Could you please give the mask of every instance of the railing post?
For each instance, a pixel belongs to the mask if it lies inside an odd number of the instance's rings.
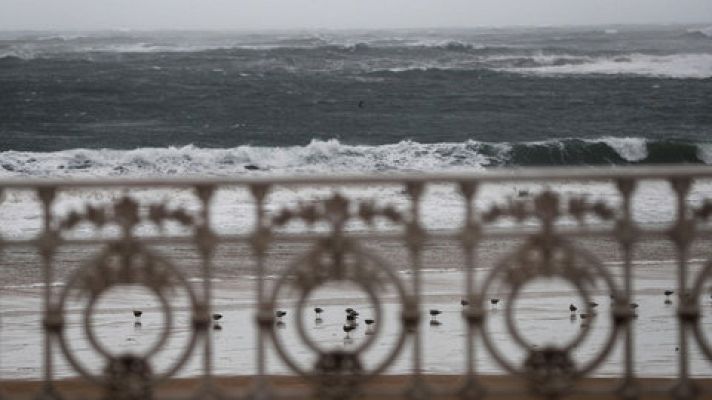
[[[270,189],[270,185],[254,184],[250,188],[255,207],[255,225],[251,239],[252,249],[255,259],[256,293],[255,292],[256,310],[256,362],[257,371],[252,395],[253,399],[266,399],[271,398],[271,392],[267,380],[266,341],[269,336],[266,329],[271,329],[273,321],[270,309],[266,307],[265,282],[265,258],[270,239],[270,229],[266,220],[265,205],[265,199]]]
[[[688,267],[689,249],[695,238],[695,220],[689,215],[686,200],[692,184],[691,177],[671,179],[670,183],[676,198],[676,219],[670,230],[670,236],[676,249],[678,267],[677,271],[678,283],[677,291],[678,297],[678,310],[677,314],[678,324],[678,339],[679,343],[678,362],[679,366],[677,384],[673,389],[672,393],[675,398],[682,400],[692,399],[696,397],[696,389],[689,375],[689,347],[687,334],[690,322],[694,322],[694,318],[688,318],[692,315],[687,312],[691,303],[690,294],[687,288],[688,284]]]
[[[622,214],[614,229],[617,234],[617,240],[623,254],[623,275],[624,282],[623,299],[614,298],[614,312],[618,317],[617,321],[623,321],[624,351],[624,376],[622,385],[619,390],[620,396],[624,399],[637,399],[641,393],[636,380],[634,342],[634,328],[633,323],[634,313],[631,309],[631,302],[633,294],[633,248],[635,240],[634,230],[635,226],[632,214],[632,197],[637,183],[631,179],[617,179],[616,185],[622,201],[621,208]]]
[[[208,318],[212,315],[212,304],[213,300],[212,289],[212,281],[213,277],[212,266],[212,260],[216,244],[216,238],[212,231],[211,210],[211,202],[215,189],[212,185],[199,185],[194,188],[201,205],[200,222],[195,228],[195,238],[197,247],[201,258],[202,269],[202,291],[203,299],[202,303],[205,308],[204,312]],[[213,364],[212,329],[203,329],[204,336],[203,391],[209,393],[216,391],[213,381],[212,373]]]
[[[53,384],[54,378],[52,348],[52,338],[61,327],[53,321],[57,321],[52,298],[52,285],[54,278],[53,267],[52,263],[58,243],[58,238],[56,233],[52,228],[53,213],[52,209],[56,195],[56,189],[52,187],[37,188],[37,195],[41,203],[42,211],[42,230],[37,241],[38,249],[42,259],[42,264],[44,288],[43,292],[44,344],[43,350],[44,356],[44,383],[42,391],[37,398],[42,400],[61,399]]]
[[[422,376],[422,333],[420,327],[422,285],[421,281],[422,259],[422,247],[426,239],[421,224],[420,208],[424,185],[419,182],[406,182],[406,192],[410,200],[410,219],[407,223],[405,237],[412,273],[412,298],[406,308],[418,315],[417,321],[414,325],[413,340],[413,380],[407,394],[410,399],[426,399],[430,397],[430,391]]]
[[[477,254],[477,248],[480,238],[480,225],[475,216],[475,201],[478,187],[476,182],[464,181],[459,184],[459,191],[462,196],[465,210],[465,218],[462,228],[460,240],[464,257],[465,279],[463,299],[467,302],[463,305],[462,315],[466,325],[465,345],[466,349],[466,365],[467,375],[465,383],[460,392],[460,396],[464,399],[478,399],[484,397],[486,393],[477,376],[476,331],[484,316],[475,292],[475,265]]]

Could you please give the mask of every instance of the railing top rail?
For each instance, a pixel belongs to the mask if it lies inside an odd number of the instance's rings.
[[[227,186],[243,186],[261,184],[284,186],[327,185],[390,184],[429,182],[435,181],[455,183],[464,182],[490,183],[494,182],[537,181],[557,181],[575,180],[606,181],[616,179],[661,180],[687,177],[712,178],[712,166],[668,165],[651,165],[647,166],[598,168],[583,167],[569,168],[552,167],[530,168],[498,168],[466,173],[405,173],[383,174],[349,174],[241,177],[236,178],[224,177],[180,177],[150,176],[139,178],[106,177],[98,178],[12,178],[0,180],[0,188],[11,189],[25,189],[56,186],[80,188],[85,187],[121,187],[128,186],[173,187],[206,185]]]

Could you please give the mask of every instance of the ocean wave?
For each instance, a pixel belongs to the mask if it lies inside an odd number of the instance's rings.
[[[630,75],[678,78],[712,78],[712,56],[707,47],[700,47],[699,40],[692,38],[684,43],[699,43],[677,54],[671,54],[672,49],[658,50],[652,48],[640,49],[633,47],[622,49],[579,48],[565,45],[551,46],[550,42],[527,45],[498,41],[485,41],[486,37],[451,38],[441,37],[384,37],[376,35],[334,36],[253,36],[183,37],[138,35],[132,36],[85,37],[5,41],[0,41],[0,62],[23,60],[65,58],[95,60],[102,55],[115,62],[112,53],[134,54],[151,63],[153,53],[178,53],[193,54],[195,59],[222,60],[228,61],[237,68],[283,69],[287,64],[291,70],[318,71],[336,71],[395,72],[443,70],[454,71],[475,71],[490,70],[542,76],[581,75]],[[690,30],[687,34],[709,38],[712,28]]]
[[[605,75],[635,75],[655,77],[686,78],[695,78],[702,79],[712,77],[712,54],[704,53],[695,53],[668,55],[655,55],[635,53],[634,54],[600,57],[584,57],[570,58],[571,62],[566,62],[566,59],[559,56],[541,57],[532,57],[531,61],[540,65],[522,66],[514,66],[499,68],[502,70],[519,73],[547,75],[588,75],[592,74]]]
[[[439,50],[448,52],[469,53],[475,55],[479,53],[495,53],[510,50],[505,46],[493,46],[457,41],[407,41],[394,43],[387,41],[308,41],[297,41],[255,42],[179,43],[153,41],[146,39],[142,41],[117,41],[77,43],[70,40],[62,41],[40,41],[9,46],[0,49],[0,58],[7,56],[13,56],[28,60],[39,58],[47,58],[73,56],[95,53],[198,53],[219,51],[228,53],[240,51],[270,52],[309,51],[318,53],[338,51],[352,53],[372,51],[390,50],[401,52],[428,50]]]
[[[458,71],[479,71],[490,70],[529,75],[552,76],[587,75],[625,75],[683,79],[687,78],[700,79],[712,78],[712,54],[704,53],[677,54],[673,55],[625,54],[598,56],[560,53],[533,52],[528,54],[484,54],[480,56],[461,60],[429,60],[412,62],[402,65],[389,66],[385,68],[376,67],[369,72],[379,73],[384,72],[394,73],[413,72]]]
[[[687,37],[706,38],[712,38],[712,26],[709,26],[704,28],[690,29],[687,30]]]
[[[0,153],[0,176],[45,177],[195,175],[234,176],[249,174],[288,174],[369,173],[415,171],[427,172],[474,171],[489,167],[510,166],[612,165],[678,163],[712,164],[712,144],[678,140],[655,140],[632,137],[604,137],[596,139],[579,139],[573,138],[532,142],[507,142],[495,143],[472,140],[456,143],[419,143],[411,140],[376,146],[343,144],[337,140],[313,140],[305,146],[278,147],[242,146],[226,149],[199,148],[194,146],[157,148],[142,148],[133,150],[79,149],[43,153],[10,151]]]

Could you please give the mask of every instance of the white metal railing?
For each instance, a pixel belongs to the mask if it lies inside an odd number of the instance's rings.
[[[620,366],[610,390],[596,389],[592,393],[631,398],[651,393],[689,399],[711,394],[701,382],[712,375],[709,319],[704,319],[712,282],[712,263],[708,262],[704,244],[710,239],[712,206],[702,190],[691,196],[694,186],[712,179],[712,169],[705,167],[649,167],[645,168],[508,170],[456,175],[342,176],[233,179],[67,180],[11,180],[0,183],[3,194],[18,193],[36,197],[40,223],[30,237],[0,235],[0,268],[7,270],[19,254],[30,249],[40,262],[43,282],[42,311],[42,398],[60,398],[54,386],[58,362],[103,390],[107,398],[135,399],[152,398],[157,383],[179,375],[195,359],[193,370],[203,383],[194,397],[225,394],[215,383],[215,270],[219,252],[236,246],[244,269],[220,273],[236,281],[249,280],[253,312],[254,347],[241,356],[254,358],[252,395],[281,396],[271,385],[270,359],[312,383],[307,397],[342,398],[358,395],[370,379],[384,373],[405,357],[407,381],[398,393],[420,399],[436,394],[458,394],[468,399],[498,394],[482,382],[482,359],[498,367],[503,374],[524,378],[521,392],[553,396],[582,393],[575,383],[596,374],[606,363]],[[669,247],[671,281],[664,286],[675,293],[665,300],[677,310],[670,317],[677,320],[676,369],[668,386],[651,388],[639,385],[636,361],[636,270],[636,250],[645,244]],[[423,286],[428,284],[423,263],[434,240],[448,241],[459,253],[456,294],[463,331],[461,368],[451,371],[463,378],[454,388],[429,384],[424,355],[427,308]],[[97,334],[93,320],[98,302],[107,292],[141,286],[154,295],[163,318],[161,332],[153,346],[142,352],[112,352]],[[535,345],[518,325],[515,305],[528,285],[537,280],[560,280],[573,287],[586,320],[566,344]],[[333,282],[349,282],[362,292],[376,321],[359,340],[335,347],[322,345],[309,331],[305,315],[311,315],[310,295]],[[245,190],[241,211],[250,213],[249,224],[227,233],[215,219],[216,192]],[[653,201],[669,204],[670,218],[642,221],[636,218],[636,191],[648,182],[669,186],[670,197],[661,196]],[[444,206],[436,198],[424,199],[431,187],[447,187],[461,202],[445,205],[459,222],[434,228],[422,216],[431,208]],[[287,292],[302,353],[295,355],[280,331],[283,318],[276,314]],[[169,350],[170,356],[157,361],[177,329],[174,293],[181,293],[189,323],[184,343]],[[612,241],[620,261],[613,265],[582,243],[589,236]],[[192,206],[174,206],[169,196],[159,200],[133,192],[152,189],[191,192]],[[89,368],[71,345],[82,330],[101,367]],[[299,253],[287,255],[281,269],[270,264],[270,252],[281,243],[302,243]],[[352,194],[351,188],[395,187],[399,201]],[[606,327],[602,339],[583,361],[576,355],[597,324]],[[191,255],[199,280],[185,275],[172,251],[178,248]],[[401,247],[404,258],[399,264],[373,245],[387,240]],[[287,188],[292,195],[316,188],[322,191],[279,204],[269,194]],[[488,258],[481,245],[489,241],[512,243],[510,250]],[[384,337],[381,321],[396,318],[388,343],[375,354],[369,351]],[[75,260],[58,268],[58,255],[65,247],[82,248]],[[492,185],[528,187],[483,201]],[[100,190],[119,191],[105,198],[86,200],[80,193]],[[11,220],[0,202],[0,226]],[[79,196],[80,201],[60,206],[64,196]],[[500,335],[492,335],[495,315],[502,324]],[[609,197],[585,189],[610,187]],[[68,323],[78,312],[81,330]],[[695,358],[704,361],[697,371],[690,370]],[[2,366],[14,363],[7,355],[0,354]],[[595,304],[601,297],[610,302],[610,307]],[[353,324],[345,320],[344,331]]]

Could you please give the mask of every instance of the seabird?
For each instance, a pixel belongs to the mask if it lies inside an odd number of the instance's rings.
[[[343,330],[346,334],[345,340],[346,339],[350,339],[350,332],[356,328],[351,325],[350,325],[347,324],[343,326]]]
[[[491,300],[490,298],[490,303],[494,306],[495,306],[499,303],[500,299],[498,298],[492,298]]]
[[[323,311],[323,309],[319,307],[315,307],[317,308],[314,308],[314,310],[318,317]]]
[[[429,312],[429,313],[434,321],[436,319],[438,315],[442,313],[442,311],[435,309],[431,309]]]
[[[346,318],[348,324],[353,327],[355,328],[358,324],[356,321],[356,316],[349,314]]]
[[[674,291],[672,290],[665,290],[664,293],[665,296],[668,297],[673,294],[674,294]]]
[[[223,317],[222,314],[218,313],[213,313],[212,316],[213,321],[214,321],[213,325],[213,329],[216,330],[222,330],[222,327],[220,323],[219,322],[222,318]]]
[[[575,305],[571,304],[570,303],[569,309],[572,314],[576,314],[575,313],[578,309]]]
[[[465,299],[461,299],[460,304],[464,307],[469,305],[470,303],[469,301]]]
[[[133,314],[136,318],[140,318],[142,316],[143,312],[144,311],[138,310],[133,310]]]
[[[365,319],[364,322],[366,323],[367,327],[366,331],[365,332],[366,335],[373,335],[374,333],[372,325],[376,322],[375,321],[374,319]]]

